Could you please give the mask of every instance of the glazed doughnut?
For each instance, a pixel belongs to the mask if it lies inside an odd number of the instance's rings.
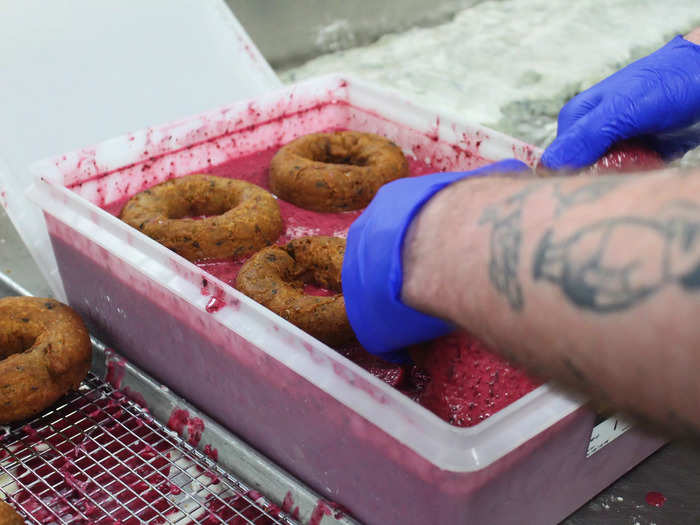
[[[21,516],[14,510],[12,506],[1,500],[0,501],[0,525],[22,525],[25,523]]]
[[[91,345],[88,333],[80,317],[70,308],[52,299],[28,297],[8,297],[0,299],[0,425],[22,420],[35,415],[54,403],[69,391],[77,388],[86,375],[91,365]]]
[[[195,174],[167,181],[134,195],[126,204],[119,216],[123,221],[191,261],[215,258],[227,258],[248,255],[274,242],[282,232],[283,224],[278,205],[273,195],[254,184],[239,180],[201,174]],[[201,219],[191,218],[203,215],[208,217]]]
[[[346,315],[345,304],[341,289],[341,272],[346,240],[340,238],[319,236],[299,238],[282,247],[277,246],[265,248],[254,255],[243,265],[236,279],[236,287],[250,297],[318,339],[332,346],[341,345],[352,340],[354,335]],[[304,294],[304,283],[312,284],[335,291],[336,295],[325,297]]]
[[[305,209],[323,212],[335,212],[359,209],[367,206],[381,186],[388,182],[409,175],[407,162],[400,148],[394,143],[379,135],[350,131],[331,133],[315,133],[297,138],[279,150],[270,163],[270,189],[281,198]]]

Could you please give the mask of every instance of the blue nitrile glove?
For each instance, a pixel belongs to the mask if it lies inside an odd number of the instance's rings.
[[[592,164],[617,142],[638,136],[668,161],[678,157],[700,144],[700,46],[679,36],[654,53],[631,64],[572,99],[561,110],[558,122],[558,135],[542,156],[542,164],[550,169],[581,168]]]
[[[405,235],[413,219],[425,203],[439,191],[454,182],[469,177],[485,176],[494,173],[509,173],[529,170],[528,166],[518,160],[506,160],[468,172],[441,173],[397,180],[383,186],[363,213],[351,226],[348,233],[342,273],[342,286],[348,318],[359,341],[365,349],[388,360],[397,361],[402,359],[402,352],[395,352],[409,345],[436,338],[451,331],[453,327],[443,320],[424,314],[403,304],[401,300],[401,291],[403,282],[402,247]]]

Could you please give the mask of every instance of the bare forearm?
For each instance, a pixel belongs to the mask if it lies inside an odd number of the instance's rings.
[[[700,27],[699,27],[690,32],[689,34],[684,37],[689,41],[700,45]]]
[[[691,174],[661,174],[637,176],[529,179],[486,178],[461,182],[447,188],[430,201],[417,218],[407,236],[404,251],[405,276],[402,299],[411,306],[450,319],[490,343],[496,349],[544,377],[550,377],[647,420],[696,434],[700,433],[700,381],[696,381],[700,362],[700,172]]]

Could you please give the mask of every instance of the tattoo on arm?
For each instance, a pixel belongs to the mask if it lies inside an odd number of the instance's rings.
[[[667,285],[675,283],[688,292],[700,289],[700,206],[692,202],[674,202],[656,217],[624,216],[599,220],[584,226],[569,236],[556,241],[554,232],[551,228],[544,234],[535,252],[533,268],[534,280],[546,280],[558,286],[570,302],[581,308],[598,313],[617,312],[632,308]],[[644,253],[626,252],[621,249],[628,239],[635,239],[646,246]]]
[[[587,184],[566,193],[563,191],[559,182],[555,183],[553,187],[553,193],[557,202],[556,217],[560,216],[569,209],[577,205],[592,203],[616,189],[627,181],[627,178],[615,176],[609,177],[601,177]]]
[[[522,236],[522,214],[527,200],[532,194],[549,183],[545,180],[540,180],[529,184],[503,201],[486,209],[481,218],[479,225],[491,224],[489,275],[491,283],[498,292],[505,296],[513,310],[520,311],[524,306],[522,287],[518,277]],[[553,185],[553,194],[557,204],[556,215],[558,216],[575,206],[594,202],[616,188],[627,179],[620,177],[600,177],[565,194],[558,182]]]
[[[492,224],[490,247],[489,278],[492,284],[498,291],[506,297],[512,309],[518,311],[522,309],[524,304],[521,284],[518,278],[520,255],[520,248],[522,240],[522,212],[527,198],[542,185],[540,181],[528,185],[501,203],[487,208],[481,218],[479,225]]]

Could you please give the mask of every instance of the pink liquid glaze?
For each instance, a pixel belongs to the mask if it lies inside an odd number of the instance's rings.
[[[500,369],[507,371],[509,380],[507,384],[500,382],[488,391],[472,395],[462,401],[464,405],[473,407],[468,418],[445,418],[457,426],[470,426],[478,423],[535,388],[538,384],[500,358],[490,354],[488,358],[494,371]],[[286,201],[278,200],[285,227],[284,232],[278,240],[279,245],[295,238],[311,235],[346,236],[348,228],[359,215],[362,210],[339,213],[321,213],[302,209]],[[422,394],[429,377],[425,372],[385,362],[369,354],[359,347],[339,349],[341,353],[390,385],[398,389],[443,417],[446,412],[434,399],[427,403],[423,403]],[[268,164],[279,148],[273,147],[253,154],[235,159],[203,171],[214,175],[245,180],[268,189]],[[209,260],[197,262],[199,267],[233,287],[236,277],[247,257],[235,260]],[[212,296],[206,307],[207,312],[214,313],[227,305],[206,279],[202,281],[201,294]],[[408,157],[411,176],[423,175],[436,171],[435,167],[421,160]],[[436,353],[456,344],[469,348],[474,339],[464,334],[460,339],[451,339],[445,343],[435,342]],[[327,296],[335,293],[308,283],[303,290],[310,295]],[[475,365],[475,373],[466,379],[473,382],[482,380],[483,371]],[[106,209],[114,214],[118,214],[126,200],[122,200]],[[485,162],[475,157],[473,161],[475,167]]]
[[[211,458],[214,462],[218,461],[218,451],[217,449],[212,447],[210,444],[206,444],[203,450],[204,454]]]
[[[464,378],[471,384],[484,384],[481,389],[468,389],[460,406],[472,407],[467,418],[448,417],[449,410],[444,405],[449,405],[453,400],[444,399],[442,404],[432,398],[426,402],[423,398],[423,392],[430,378],[426,372],[415,367],[393,365],[369,354],[360,347],[356,346],[337,350],[369,372],[440,415],[457,426],[472,426],[536,388],[539,384],[500,358],[483,350],[467,359],[465,367],[473,366],[474,373]],[[361,211],[338,213],[320,213],[301,209],[289,203],[278,200],[285,223],[285,232],[278,242],[283,243],[295,238],[308,235],[324,235],[345,236],[350,225]],[[278,148],[271,148],[259,153],[213,168],[209,172],[217,175],[244,179],[269,189],[267,183],[267,164]],[[234,285],[236,276],[244,261],[232,261],[218,260],[197,263],[201,268],[229,284]],[[474,343],[470,336],[464,334],[434,344],[436,354],[455,345],[470,349]],[[414,176],[434,172],[434,168],[423,161],[409,158],[409,170]],[[313,295],[332,295],[334,292],[307,284],[303,292]],[[484,374],[499,373],[508,381],[499,381],[489,386],[491,379]]]
[[[313,284],[306,283],[303,289],[303,293],[307,295],[325,297],[332,296],[338,294],[335,291],[313,285]]]
[[[146,401],[142,394],[129,388],[130,387],[125,387],[121,389],[125,396],[127,397],[143,408],[143,409],[148,410],[147,402]]]
[[[217,524],[224,523],[234,525],[245,525],[251,522],[262,525],[273,525],[273,521],[268,517],[263,515],[254,507],[252,507],[249,500],[241,496],[235,495],[222,498],[211,495],[207,498],[206,506],[210,514],[200,523],[206,523]]]
[[[189,414],[188,410],[175,408],[171,413],[167,423],[167,427],[181,435],[184,433],[185,428],[189,421]]]
[[[125,372],[125,363],[123,359],[109,357],[107,364],[107,371],[105,379],[108,383],[116,389],[120,389]]]
[[[281,509],[283,512],[290,513],[292,510],[294,503],[294,499],[292,494],[291,491],[287,491],[283,500]]]
[[[645,500],[648,505],[656,507],[662,507],[668,499],[661,493],[655,491],[651,491],[646,494]]]
[[[198,445],[205,427],[204,423],[202,419],[197,417],[193,417],[188,420],[187,424],[188,438],[188,443],[195,447]]]
[[[658,153],[633,140],[621,142],[612,147],[608,152],[589,169],[592,174],[608,175],[618,173],[627,173],[660,169],[664,167],[664,161]]]
[[[214,313],[220,310],[226,306],[226,302],[222,299],[217,297],[211,297],[205,308],[208,313]]]
[[[30,425],[28,424],[22,427],[22,429],[25,433],[29,441],[33,441],[34,442],[39,441],[40,437],[39,433]]]
[[[16,474],[19,490],[9,494],[10,499],[39,523],[64,522],[69,515],[73,516],[71,523],[81,524],[96,523],[102,524],[118,522],[130,525],[147,521],[163,523],[158,513],[166,514],[175,510],[166,497],[167,491],[149,489],[149,484],[160,486],[167,482],[170,467],[167,458],[169,447],[156,433],[134,423],[134,417],[117,408],[114,398],[90,400],[86,398],[78,402],[78,409],[90,403],[96,403],[99,408],[90,411],[100,425],[91,428],[89,434],[85,433],[86,425],[93,426],[92,422],[83,419],[79,410],[54,423],[54,428],[63,435],[34,431],[33,439],[50,447],[48,451],[42,453],[42,459],[32,458],[24,461],[28,469],[20,468]],[[136,447],[141,440],[149,443],[155,454],[123,454],[124,450]],[[23,442],[15,454],[19,457],[26,457],[28,452],[21,447],[27,444]]]
[[[324,516],[329,516],[333,514],[331,507],[323,500],[319,500],[316,505],[313,511],[309,520],[309,525],[320,525],[322,520]]]

